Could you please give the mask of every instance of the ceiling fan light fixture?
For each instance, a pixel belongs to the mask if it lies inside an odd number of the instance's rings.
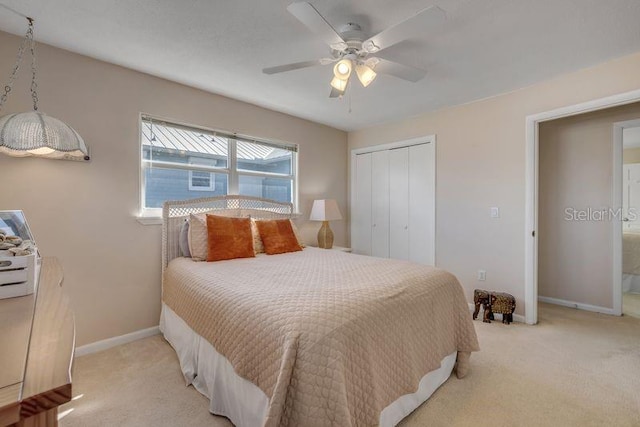
[[[446,17],[446,12],[437,6],[430,6],[366,39],[361,26],[353,22],[347,22],[338,32],[321,13],[307,0],[295,0],[286,8],[294,17],[319,37],[331,49],[329,58],[295,63],[262,69],[265,74],[273,74],[320,65],[333,64],[333,72],[335,77],[331,82],[330,98],[342,97],[355,68],[359,80],[365,88],[380,74],[390,75],[411,82],[417,82],[426,75],[426,71],[400,63],[380,58],[372,55],[404,41],[422,35],[423,29],[443,21]]]
[[[337,90],[343,92],[345,91],[347,86],[348,80],[339,78],[338,77],[334,77],[331,82],[330,85]]]
[[[374,70],[370,67],[364,64],[357,64],[356,67],[356,73],[361,84],[366,87],[375,79],[377,75]]]
[[[347,81],[352,71],[352,64],[351,60],[347,59],[343,59],[337,63],[334,67],[334,74],[335,78]]]

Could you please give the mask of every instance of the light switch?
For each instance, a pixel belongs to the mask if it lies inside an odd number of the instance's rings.
[[[491,207],[490,210],[490,217],[493,218],[499,218],[500,216],[500,212],[499,207]]]

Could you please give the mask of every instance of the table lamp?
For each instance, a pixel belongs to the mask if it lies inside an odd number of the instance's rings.
[[[322,225],[318,233],[318,247],[326,249],[331,249],[333,245],[334,235],[329,225],[329,221],[342,219],[342,217],[337,204],[335,200],[331,199],[322,199],[320,200],[315,200],[313,204],[310,216],[310,220],[315,221],[323,221]]]

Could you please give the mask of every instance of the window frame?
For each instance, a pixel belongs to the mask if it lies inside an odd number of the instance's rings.
[[[215,173],[213,172],[209,172],[209,186],[205,187],[193,186],[193,172],[200,172],[207,173],[207,171],[203,171],[195,169],[191,167],[189,168],[188,185],[189,191],[215,191]],[[195,166],[214,167],[218,170],[226,169],[228,168],[223,168],[217,167],[213,165],[204,163],[192,163],[190,158],[187,164],[191,166]],[[229,176],[228,172],[215,172],[217,173],[224,173]],[[227,165],[229,160],[229,156],[227,152]]]
[[[205,187],[206,186],[194,186],[193,181],[194,176],[193,173],[196,172],[196,173],[200,172],[207,173],[207,172],[199,171],[191,169],[189,170],[188,185],[189,191],[215,191],[215,176],[213,172],[208,172],[209,176],[208,177],[209,181],[209,185]],[[203,179],[206,177],[198,177],[199,179]]]
[[[138,121],[139,127],[138,139],[139,157],[139,218],[162,218],[162,208],[149,208],[145,207],[146,169],[150,167],[156,167],[168,169],[180,169],[189,171],[189,191],[215,191],[215,181],[214,174],[227,174],[227,195],[239,195],[239,176],[251,176],[263,178],[277,178],[291,180],[291,195],[294,212],[298,212],[298,157],[300,152],[298,144],[249,136],[227,131],[208,128],[200,126],[182,123],[178,121],[166,119],[144,113],[140,113]],[[143,128],[145,121],[152,121],[167,126],[181,127],[193,131],[202,131],[227,138],[228,145],[227,162],[226,168],[189,163],[176,163],[144,159]],[[238,140],[250,143],[254,143],[288,150],[292,153],[291,160],[291,174],[238,170],[237,145]],[[192,187],[192,171],[210,172],[210,188]]]

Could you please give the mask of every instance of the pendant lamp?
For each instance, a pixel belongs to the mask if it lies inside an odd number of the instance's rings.
[[[0,111],[7,100],[20,67],[25,52],[28,47],[32,59],[31,64],[32,77],[30,90],[33,103],[33,111],[21,113],[12,113],[0,117],[0,153],[16,157],[32,156],[56,159],[77,160],[90,160],[88,150],[82,138],[73,128],[61,121],[38,111],[38,101],[36,75],[36,65],[34,33],[34,19],[27,17],[28,27],[26,35],[19,48],[16,63],[12,70],[8,83],[4,87],[4,91],[0,97]]]

